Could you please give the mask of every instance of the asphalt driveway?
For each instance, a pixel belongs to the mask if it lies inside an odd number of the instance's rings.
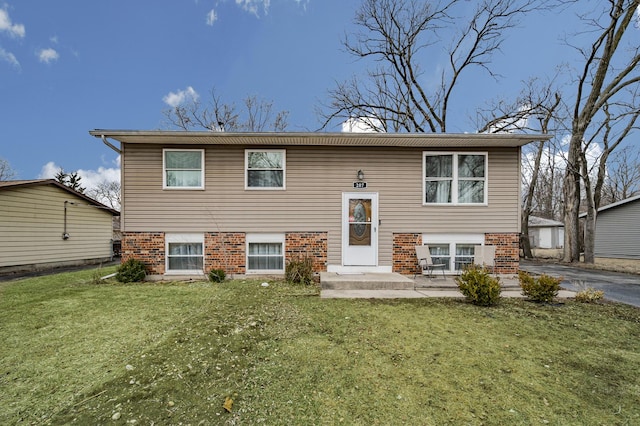
[[[551,263],[521,260],[520,265],[520,269],[535,274],[544,274],[557,277],[563,277],[561,284],[562,288],[574,291],[579,291],[589,287],[598,290],[603,290],[605,299],[640,307],[640,275],[596,270]]]

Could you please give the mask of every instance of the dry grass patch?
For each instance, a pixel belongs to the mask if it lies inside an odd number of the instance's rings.
[[[87,424],[134,421],[138,424],[363,424],[632,424],[640,422],[640,310],[624,305],[567,303],[559,306],[539,305],[521,300],[504,300],[495,308],[480,308],[458,300],[415,299],[409,300],[364,300],[320,299],[316,287],[291,286],[277,281],[263,288],[258,281],[232,281],[221,284],[203,283],[145,284],[91,284],[86,272],[20,281],[4,287],[0,296],[0,338],[11,343],[1,353],[0,423]]]

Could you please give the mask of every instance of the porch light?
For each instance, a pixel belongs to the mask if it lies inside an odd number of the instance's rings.
[[[358,170],[357,175],[357,179],[361,181],[364,180],[365,177],[363,172],[362,170]]]

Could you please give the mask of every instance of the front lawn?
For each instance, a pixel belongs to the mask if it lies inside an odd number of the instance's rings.
[[[122,285],[112,281],[96,284],[94,270],[0,283],[0,424],[244,424],[342,424],[357,425],[418,424],[422,425],[495,424],[640,424],[640,309],[616,304],[578,304],[537,305],[523,300],[503,299],[496,308],[482,308],[454,299],[356,300],[318,298],[318,288],[293,286],[271,280],[266,288],[260,280],[239,280],[216,284],[206,282]]]

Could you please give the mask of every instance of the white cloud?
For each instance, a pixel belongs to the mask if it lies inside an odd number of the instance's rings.
[[[235,0],[236,5],[240,7],[245,11],[250,13],[259,18],[259,10],[261,6],[265,15],[267,14],[270,6],[270,0]]]
[[[213,26],[214,22],[218,19],[216,12],[213,8],[212,10],[211,10],[207,13],[207,17],[206,21],[207,25],[212,26]]]
[[[15,67],[19,69],[20,68],[20,64],[14,54],[5,50],[1,47],[0,48],[0,60],[7,62]]]
[[[183,90],[179,90],[175,93],[171,92],[167,95],[163,97],[163,102],[170,106],[175,108],[180,105],[189,100],[193,101],[197,101],[200,95],[190,86]]]
[[[6,9],[0,9],[0,32],[7,32],[11,37],[18,38],[24,38],[26,33],[25,28],[23,24],[13,24]]]
[[[307,5],[309,4],[310,0],[295,0],[298,5],[298,6],[302,6],[303,10],[307,11]]]
[[[38,56],[40,62],[47,63],[47,64],[58,59],[59,55],[57,51],[56,50],[52,48],[47,48],[49,49],[42,49],[37,52],[37,56]]]
[[[54,179],[56,174],[59,170],[60,166],[56,165],[55,162],[51,161],[44,165],[41,169],[41,171],[38,177],[38,179]]]
[[[88,194],[101,183],[106,181],[109,182],[113,181],[120,182],[120,156],[118,156],[116,160],[113,162],[115,167],[100,167],[96,170],[90,170],[78,169],[77,172],[81,178],[80,183],[85,189],[84,193]],[[50,161],[42,167],[40,174],[37,179],[54,179],[61,167],[54,162]],[[108,205],[110,204],[104,200],[96,200]],[[69,171],[65,170],[65,172],[72,172],[74,171]]]
[[[377,132],[384,132],[384,128],[381,121],[374,117],[355,117],[349,119],[342,124],[342,132],[364,133]]]

